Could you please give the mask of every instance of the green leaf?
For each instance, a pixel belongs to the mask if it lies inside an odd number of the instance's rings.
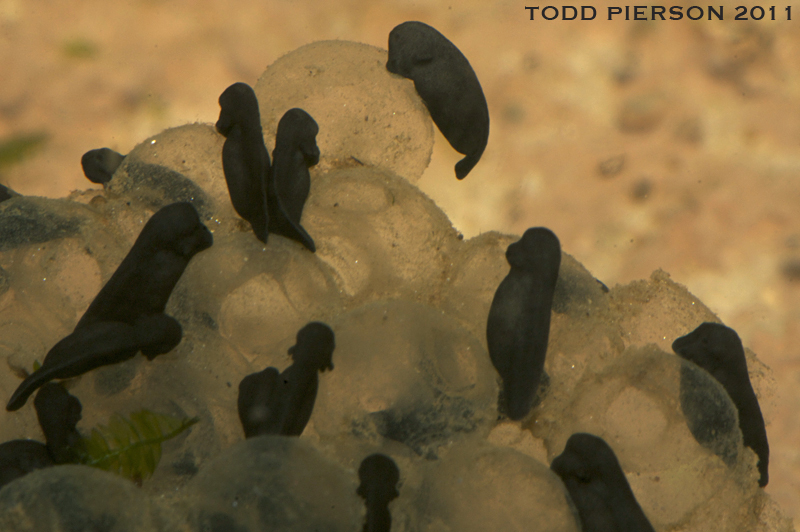
[[[198,422],[198,418],[181,418],[155,413],[148,410],[131,413],[128,418],[116,413],[110,418],[108,426],[97,426],[88,437],[82,437],[75,447],[81,463],[116,473],[138,482],[152,476],[161,458],[161,443],[177,436],[193,425]]]

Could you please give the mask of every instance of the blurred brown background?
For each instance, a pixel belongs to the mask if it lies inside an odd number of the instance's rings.
[[[800,111],[800,6],[792,6],[793,21],[786,21],[786,4],[775,6],[776,21],[734,21],[736,3],[724,3],[725,21],[606,21],[606,7],[625,3],[585,2],[599,11],[595,21],[530,21],[524,2],[381,2],[356,0],[325,3],[276,0],[127,0],[118,1],[0,0],[0,182],[23,194],[58,197],[91,184],[83,177],[79,159],[86,150],[107,146],[123,153],[162,129],[194,121],[215,122],[218,95],[235,80],[254,84],[265,67],[282,55],[313,40],[348,39],[385,47],[389,30],[404,20],[421,20],[438,28],[467,55],[483,84],[492,119],[490,141],[482,161],[464,182],[457,182],[451,169],[459,157],[438,133],[433,162],[418,184],[442,206],[466,237],[490,230],[518,233],[531,226],[546,225],[559,235],[563,248],[607,284],[626,283],[662,267],[713,309],[774,370],[774,396],[761,398],[772,449],[770,492],[798,524],[800,513],[800,355]]]

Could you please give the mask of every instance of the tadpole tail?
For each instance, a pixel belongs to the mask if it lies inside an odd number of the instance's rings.
[[[279,216],[272,219],[273,225],[270,229],[272,233],[277,234],[298,242],[310,251],[315,253],[316,249],[314,241],[304,228],[298,223],[293,222],[285,216]]]
[[[31,374],[23,381],[12,395],[5,409],[10,412],[17,410],[24,406],[30,396],[37,390],[52,379],[44,372],[40,369]]]
[[[465,178],[476,165],[481,158],[483,151],[482,149],[480,152],[476,153],[468,154],[455,165],[455,171],[457,179],[461,180]]]

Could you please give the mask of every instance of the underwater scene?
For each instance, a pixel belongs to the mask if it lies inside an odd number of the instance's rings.
[[[610,2],[532,6],[510,2],[233,2],[145,0],[120,3],[0,0],[0,388],[7,406],[0,413],[0,531],[253,531],[265,530],[438,531],[793,531],[800,519],[800,284],[800,34],[792,5],[690,4],[636,6]]]

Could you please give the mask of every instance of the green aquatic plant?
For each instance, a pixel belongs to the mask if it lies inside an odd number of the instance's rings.
[[[125,416],[117,412],[113,413],[107,426],[98,424],[88,436],[76,431],[75,425],[81,418],[82,406],[75,396],[70,396],[64,387],[58,384],[62,391],[76,405],[70,405],[68,401],[48,399],[36,404],[37,416],[47,440],[47,448],[51,458],[46,465],[63,464],[83,464],[118,474],[141,485],[142,481],[152,476],[160,461],[162,453],[161,444],[178,436],[200,420],[196,417],[188,418],[156,413],[144,408]],[[30,375],[25,368],[11,368],[23,378]],[[37,360],[33,360],[33,372],[38,371],[43,365]],[[0,450],[0,473],[3,472],[3,454]],[[40,401],[41,392],[53,383],[42,387],[35,401]],[[59,457],[53,456],[54,448],[60,448]],[[0,487],[4,486],[2,474],[0,474]],[[6,484],[15,477],[6,478]]]
[[[152,476],[161,458],[161,444],[176,437],[200,420],[196,418],[181,418],[157,413],[145,409],[132,413],[127,418],[119,413],[112,414],[108,426],[101,425],[93,429],[88,437],[82,437],[75,446],[80,463],[116,473],[132,480],[139,482]]]

